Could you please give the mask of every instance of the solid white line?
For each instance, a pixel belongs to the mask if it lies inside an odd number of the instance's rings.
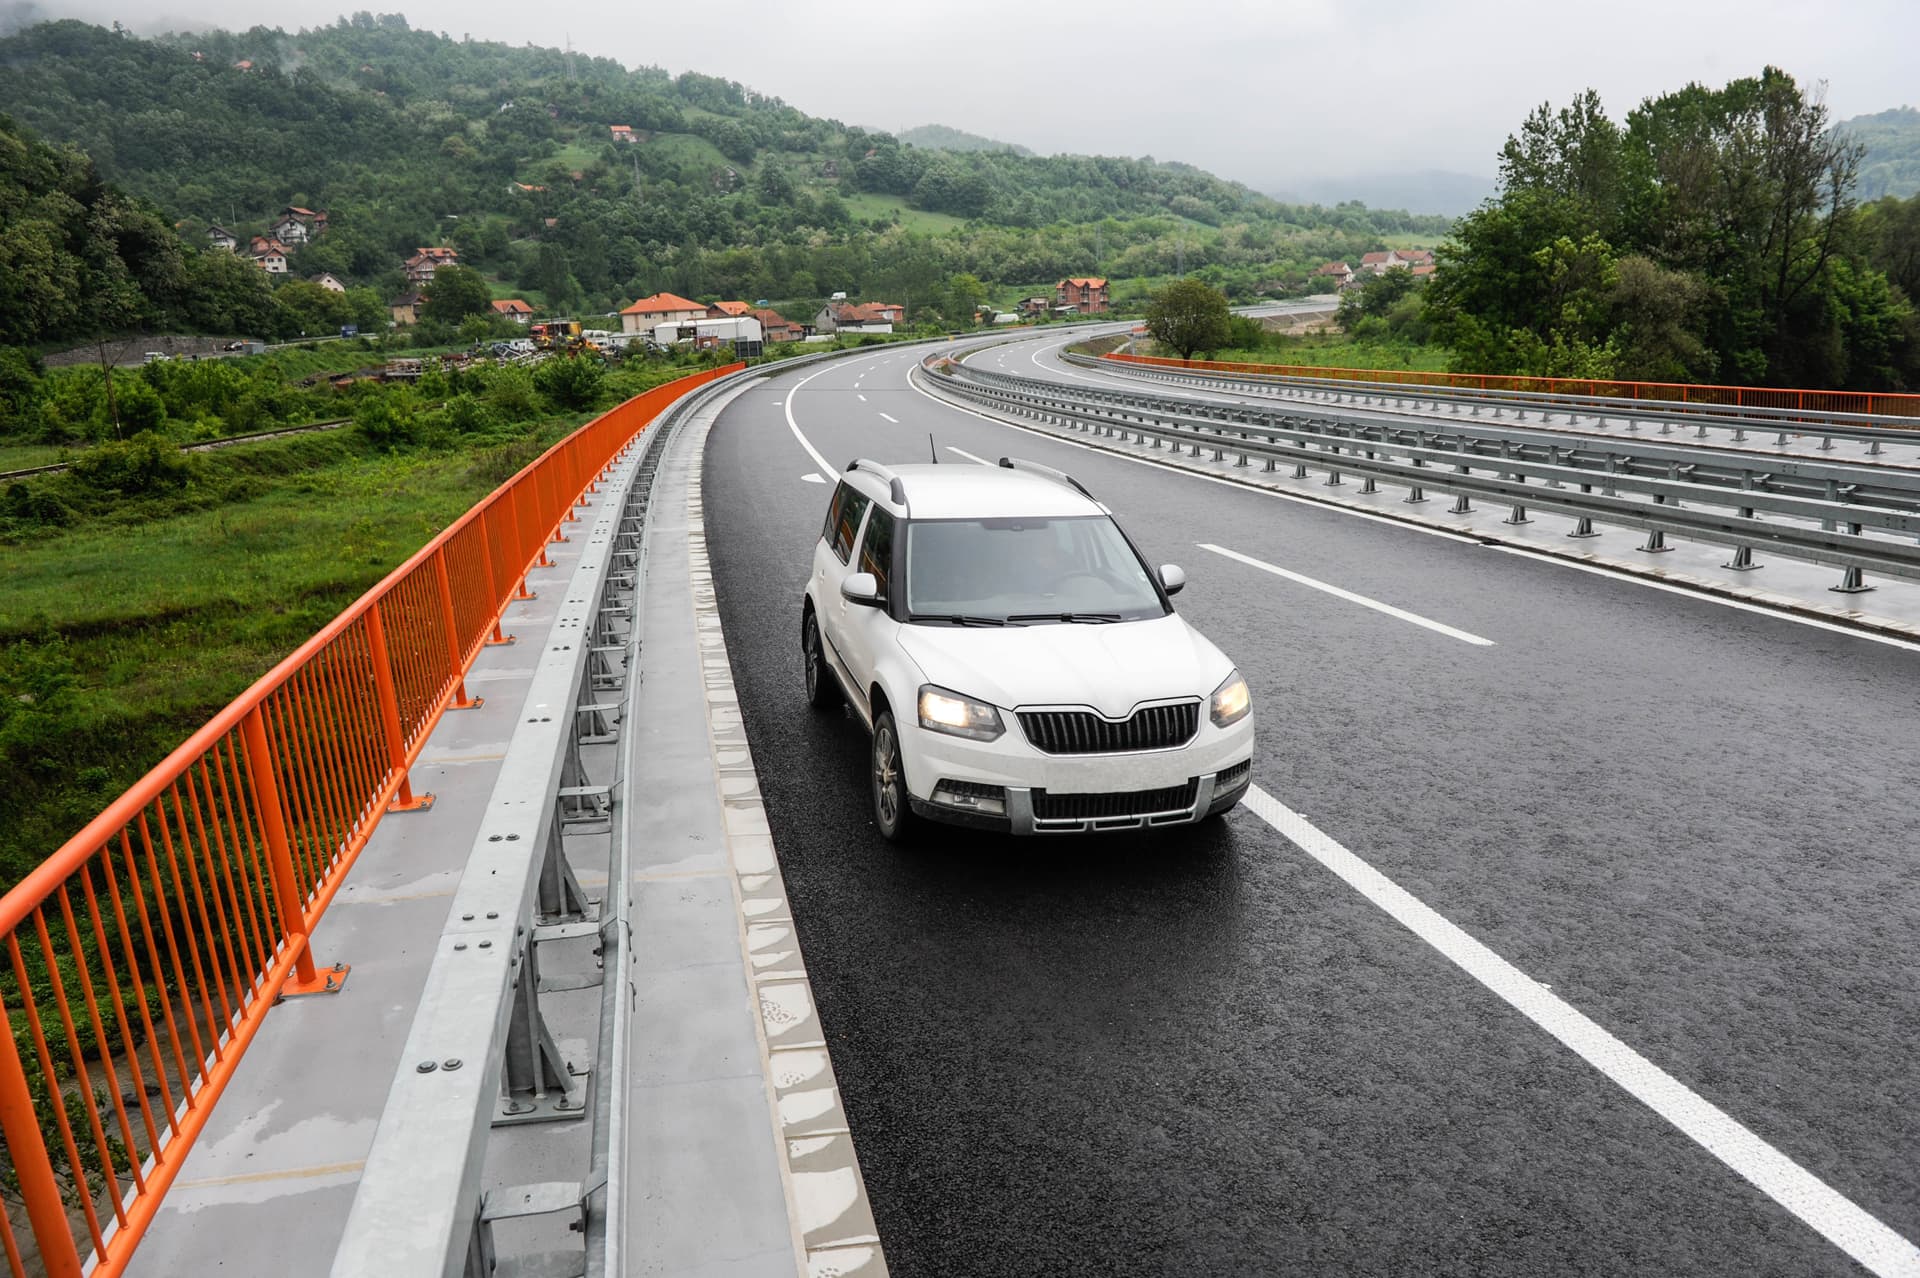
[[[878,415],[889,422],[894,424],[898,424],[898,420],[890,415],[880,411]]]
[[[1476,980],[1871,1272],[1889,1278],[1920,1277],[1920,1249],[1636,1051],[1402,888],[1256,784],[1242,802],[1254,814]]]
[[[1574,561],[1528,548],[1494,543],[1488,547],[1528,559],[1597,575],[1626,583],[1671,593],[1715,604],[1919,653],[1920,642],[1862,630],[1819,619],[1786,612],[1771,606],[1709,593],[1680,585],[1646,579],[1621,569]]]
[[[792,408],[792,399],[807,383],[833,369],[830,364],[795,383],[788,393],[783,409],[786,421],[794,437],[814,460],[824,475],[838,476],[839,468],[833,466],[826,459],[811,443],[798,427]]]
[[[984,466],[991,466],[995,464],[975,454],[954,446],[948,445],[948,450],[977,464]]]
[[[1493,641],[1422,616],[1232,550],[1210,543],[1197,543],[1201,548],[1297,583],[1476,646],[1496,646]]]

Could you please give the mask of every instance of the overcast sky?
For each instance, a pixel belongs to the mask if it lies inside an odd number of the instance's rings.
[[[968,0],[944,3],[843,4],[674,2],[550,4],[516,0],[385,0],[365,7],[404,12],[413,27],[515,43],[563,44],[628,64],[692,70],[736,80],[813,114],[890,130],[937,122],[1047,152],[1064,151],[1179,159],[1267,191],[1310,179],[1429,167],[1492,176],[1498,147],[1535,104],[1563,102],[1591,85],[1618,119],[1642,99],[1697,80],[1714,85],[1779,64],[1805,84],[1826,80],[1834,119],[1920,103],[1920,2],[1911,0],[1606,0],[1576,5],[1537,0]],[[0,7],[123,23],[137,30],[327,24],[338,15],[323,2],[276,9],[245,0],[0,0]]]

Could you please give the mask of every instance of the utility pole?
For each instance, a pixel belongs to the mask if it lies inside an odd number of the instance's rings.
[[[1177,275],[1183,278],[1185,274],[1184,257],[1184,234],[1176,236],[1177,250]]]

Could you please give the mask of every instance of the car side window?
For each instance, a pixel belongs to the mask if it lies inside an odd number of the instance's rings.
[[[878,593],[881,598],[887,598],[894,543],[895,520],[889,511],[876,506],[870,516],[862,546],[857,571],[874,574],[878,585]]]
[[[829,509],[822,535],[842,563],[849,562],[862,517],[871,500],[842,481],[838,487]]]

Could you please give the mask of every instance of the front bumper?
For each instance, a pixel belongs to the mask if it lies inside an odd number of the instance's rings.
[[[1046,755],[1032,748],[1014,729],[995,742],[979,743],[903,726],[901,745],[912,810],[929,820],[1018,835],[1129,830],[1195,823],[1238,802],[1248,787],[1254,735],[1252,715],[1225,730],[1203,720],[1197,737],[1179,749],[1106,755]],[[949,781],[1003,792],[1004,813],[989,813],[935,801],[936,790]]]

